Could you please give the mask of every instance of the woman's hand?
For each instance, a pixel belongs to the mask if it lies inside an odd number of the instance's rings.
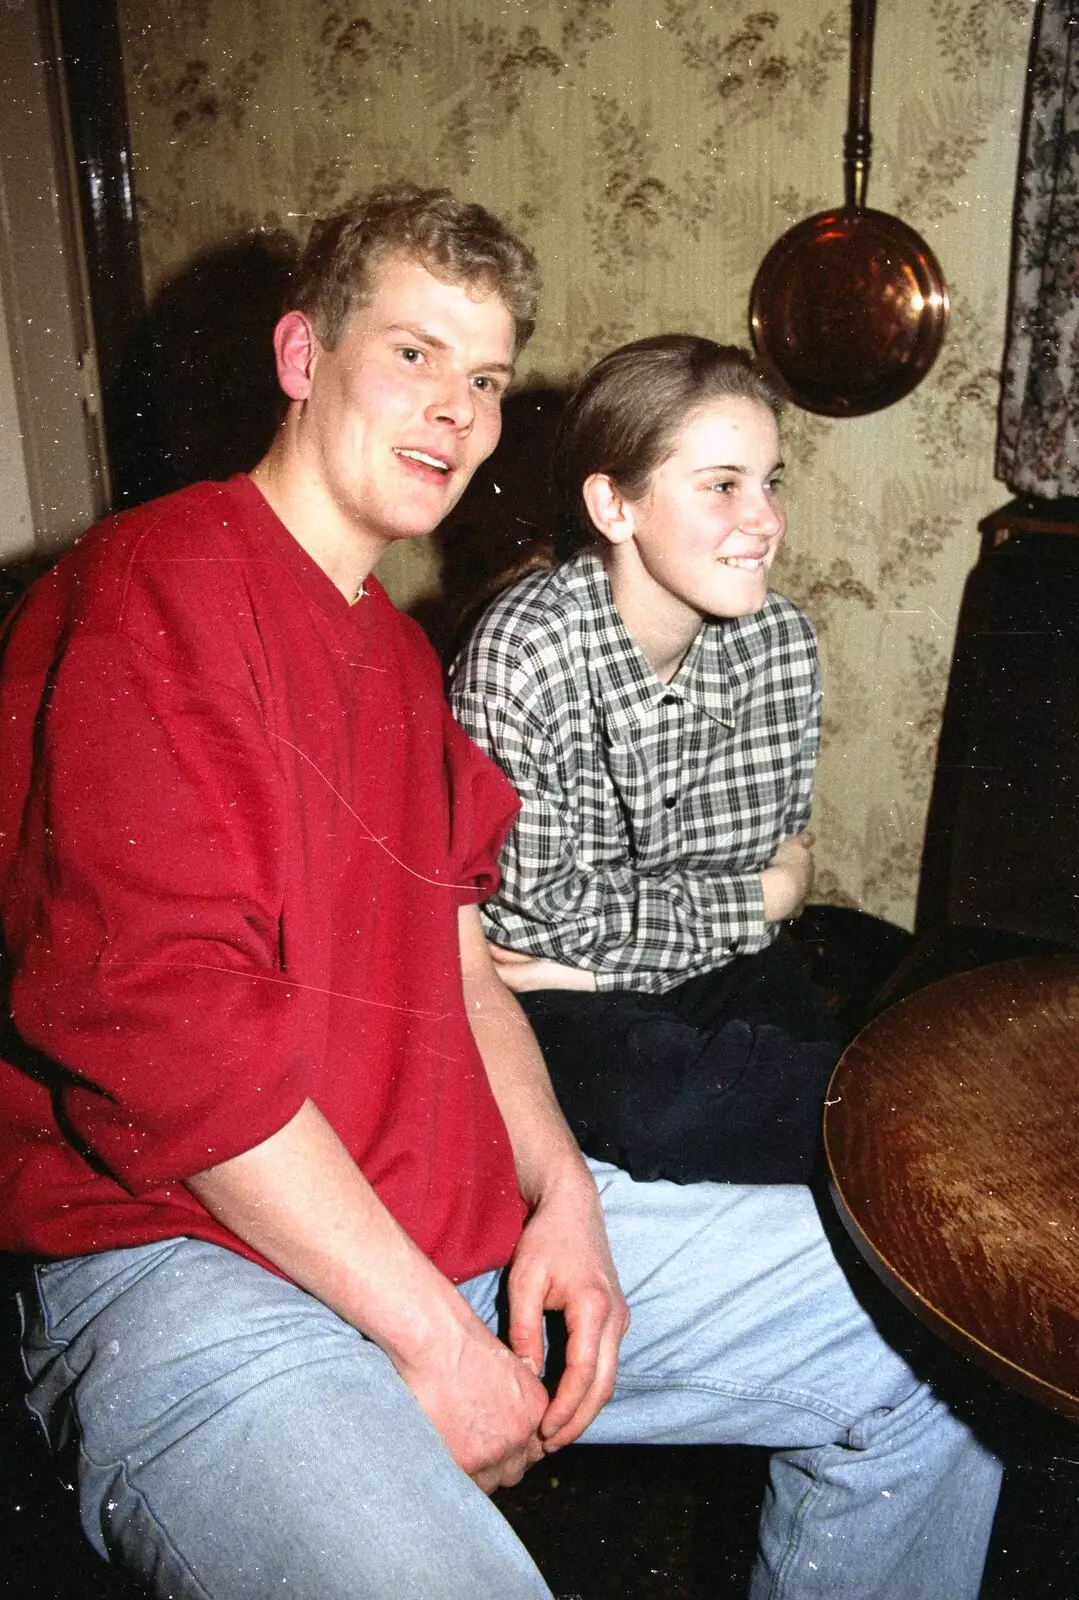
[[[765,921],[769,923],[780,922],[799,915],[812,886],[815,868],[812,849],[816,836],[808,830],[781,842],[773,857],[761,874]]]
[[[595,992],[596,988],[595,974],[588,970],[560,963],[548,958],[537,958],[488,942],[488,948],[502,982],[515,994],[542,989],[560,989]]]

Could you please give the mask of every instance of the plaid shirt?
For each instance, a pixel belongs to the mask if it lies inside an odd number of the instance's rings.
[[[452,669],[451,704],[464,729],[500,764],[521,797],[522,810],[500,857],[503,885],[483,910],[487,936],[506,947],[593,970],[599,990],[631,988],[657,992],[771,943],[777,928],[764,922],[760,873],[782,839],[804,829],[809,815],[819,728],[819,685],[814,629],[797,607],[773,593],[759,613],[704,625],[671,683],[662,684],[622,625],[600,557],[587,551],[562,567],[531,575],[495,600]]]

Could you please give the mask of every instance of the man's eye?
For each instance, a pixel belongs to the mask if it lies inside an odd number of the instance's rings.
[[[476,375],[473,379],[473,387],[485,393],[498,393],[498,386],[492,377],[485,375]]]
[[[404,360],[410,364],[415,364],[422,360],[422,352],[413,347],[402,347],[399,352]]]

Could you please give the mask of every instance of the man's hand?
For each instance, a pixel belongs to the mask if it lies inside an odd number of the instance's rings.
[[[309,1101],[286,1126],[254,1148],[186,1180],[189,1188],[218,1219],[383,1349],[464,1470],[485,1490],[515,1483],[545,1449],[539,1431],[549,1399],[537,1376],[539,1360],[530,1367],[496,1338],[453,1285],[426,1258],[387,1211],[327,1121]]]
[[[518,1483],[528,1467],[541,1458],[546,1448],[539,1430],[549,1403],[547,1393],[536,1374],[539,1369],[500,1343],[476,1317],[429,1349],[421,1362],[406,1362],[390,1354],[400,1375],[438,1431],[456,1461],[486,1493]]]
[[[489,943],[488,948],[499,976],[508,989],[516,993],[542,989],[560,989],[595,992],[596,987],[595,975],[589,970],[557,962],[552,959],[534,957]]]
[[[583,1162],[554,1185],[534,1209],[520,1239],[509,1272],[509,1342],[515,1354],[538,1369],[543,1360],[543,1312],[562,1311],[568,1336],[565,1369],[538,1428],[543,1450],[550,1453],[576,1440],[613,1394],[619,1347],[631,1319],[610,1254],[598,1193]]]
[[[807,831],[781,842],[773,857],[761,874],[765,921],[771,923],[779,922],[800,915],[812,886],[814,874],[814,862],[812,850],[816,835]]]
[[[630,1320],[610,1254],[598,1195],[588,1170],[578,1158],[536,1205],[522,1233],[508,1273],[509,1348],[499,1342],[461,1300],[461,1327],[441,1335],[417,1360],[404,1361],[391,1352],[395,1366],[459,1464],[485,1492],[517,1483],[531,1464],[578,1438],[613,1393],[620,1344]],[[567,1329],[566,1364],[555,1395],[550,1398],[536,1375],[544,1363],[543,1312],[562,1311]]]
[[[519,1006],[496,971],[476,907],[466,905],[459,913],[464,998],[472,1029],[512,1143],[520,1191],[531,1210],[508,1270],[509,1342],[515,1356],[537,1373],[544,1363],[543,1312],[561,1311],[567,1327],[566,1367],[555,1394],[543,1413],[538,1432],[543,1451],[553,1451],[579,1437],[613,1392],[618,1349],[630,1318],[614,1269],[597,1188],[557,1104],[534,1036]]]

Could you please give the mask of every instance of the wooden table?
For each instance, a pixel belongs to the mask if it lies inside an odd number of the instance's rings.
[[[1011,961],[949,978],[905,999],[869,1024],[843,1054],[830,1086],[824,1128],[834,1198],[846,1226],[867,1261],[907,1306],[953,1345],[1010,1384],[1065,1415],[1079,1419],[1079,956]]]

